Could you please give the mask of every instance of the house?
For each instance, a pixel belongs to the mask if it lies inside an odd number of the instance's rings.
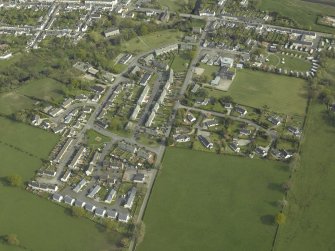
[[[105,88],[103,86],[99,85],[94,85],[94,86],[90,88],[97,94],[103,94],[105,92]]]
[[[147,85],[146,85],[141,94],[137,102],[138,105],[141,105],[144,101],[146,97],[147,96],[150,89],[151,88]]]
[[[76,199],[78,200],[75,201],[75,206],[79,207],[84,208],[84,207],[86,204],[86,202],[81,200]]]
[[[229,146],[234,152],[239,153],[240,152],[240,148],[239,148],[237,143],[233,142],[234,143],[230,143]]]
[[[201,142],[203,146],[209,149],[212,149],[213,147],[213,143],[209,142],[208,139],[207,140],[204,136],[200,135],[199,134],[198,138],[200,142]]]
[[[71,175],[71,171],[69,170],[67,170],[64,174],[61,179],[62,182],[67,182]]]
[[[83,146],[81,146],[68,166],[69,168],[73,169],[77,169],[77,165],[79,164],[79,161],[82,157],[86,151],[86,148]]]
[[[288,159],[292,157],[293,155],[287,151],[285,150],[280,150],[280,157],[283,159]]]
[[[210,119],[212,120],[208,120],[204,122],[204,126],[206,126],[208,128],[217,126],[220,124],[214,119]]]
[[[65,109],[59,108],[54,108],[50,110],[49,113],[50,116],[55,117],[59,116],[64,110]]]
[[[122,56],[122,57],[119,61],[118,63],[121,64],[126,64],[130,61],[133,56],[132,54],[126,53],[126,54]]]
[[[290,126],[289,127],[288,125],[287,130],[296,136],[298,136],[302,133],[301,132],[298,128]]]
[[[56,194],[53,194],[52,198],[53,200],[58,202],[62,202],[63,198],[63,196],[59,194],[55,193]]]
[[[132,177],[133,182],[138,183],[144,183],[145,179],[145,178],[144,174],[140,173],[136,173],[133,177],[133,179]]]
[[[167,71],[169,69],[169,65],[168,64],[157,60],[153,60],[152,63],[153,67],[157,68],[158,70],[162,70]]]
[[[267,156],[267,152],[263,149],[259,147],[256,147],[255,151],[256,153],[257,154],[262,157],[266,157]]]
[[[118,142],[118,146],[121,150],[131,153],[136,153],[138,149],[137,148],[136,146],[130,143],[128,143],[124,141],[120,141]]]
[[[84,208],[86,208],[84,209],[90,212],[94,213],[94,212],[96,208],[97,207],[91,204],[87,203],[86,204]]]
[[[193,27],[192,29],[192,33],[201,34],[202,32],[202,28],[200,27]]]
[[[179,143],[189,142],[190,141],[190,137],[187,135],[178,135],[175,137],[175,141]]]
[[[132,207],[136,196],[137,190],[135,187],[133,187],[128,191],[126,200],[124,206],[126,208],[131,209]]]
[[[65,195],[64,198],[64,203],[69,205],[72,206],[74,205],[75,199],[68,195]]]
[[[161,13],[159,17],[159,20],[163,22],[168,22],[170,17],[170,13],[168,11],[164,11],[166,12]]]
[[[196,102],[196,104],[204,106],[208,105],[209,101],[209,99],[207,98],[197,98],[195,102]]]
[[[33,181],[28,183],[28,187],[29,187],[34,190],[37,190],[50,193],[54,193],[58,191],[59,188],[58,187],[56,184],[50,184],[40,183],[36,181]]]
[[[196,121],[196,120],[195,116],[191,113],[188,113],[186,116],[187,120],[192,123]]]
[[[151,54],[149,54],[143,58],[143,59],[146,64],[147,65],[148,65],[154,60],[154,56],[151,52]]]
[[[62,124],[60,124],[52,129],[53,131],[53,132],[57,134],[57,133],[61,133],[66,129],[66,125]]]
[[[198,89],[199,91],[200,85],[199,84],[195,84],[191,90],[192,93],[197,93]]]
[[[110,28],[105,31],[104,32],[104,36],[107,38],[113,36],[119,35],[120,33],[120,32],[119,28],[115,27],[112,27]]]
[[[129,213],[119,213],[118,215],[118,219],[119,221],[124,223],[128,223],[129,219],[130,221],[130,217]]]
[[[219,85],[220,80],[221,82],[221,77],[220,76],[216,76],[211,82],[212,87],[213,86],[215,86]]]
[[[64,156],[65,153],[67,152],[71,145],[73,141],[73,140],[71,137],[69,140],[68,138],[65,144],[64,144],[62,148],[59,152],[56,157],[53,161],[53,162],[58,163],[61,161]]]
[[[116,192],[113,188],[108,194],[106,198],[105,199],[105,203],[111,203],[115,196],[116,196]]]
[[[240,116],[245,116],[247,114],[247,110],[245,108],[238,106],[236,106],[235,109],[236,112],[240,114]]]
[[[56,171],[52,170],[39,170],[38,173],[38,175],[44,176],[55,177],[56,175]]]
[[[95,195],[101,190],[101,186],[100,185],[96,185],[89,193],[89,194],[86,196],[90,198],[94,198]]]
[[[226,109],[233,109],[233,107],[232,103],[228,102],[223,101],[225,100],[220,100],[221,105]]]
[[[94,173],[95,165],[90,164],[85,172],[86,175],[88,176],[92,175],[93,171]]]
[[[279,117],[275,117],[271,116],[266,119],[274,125],[278,126],[281,122],[281,118]]]
[[[106,213],[106,210],[101,208],[96,208],[95,213],[96,216],[100,217],[104,217]]]
[[[43,121],[40,117],[39,115],[34,115],[32,121],[31,120],[32,125],[37,126],[39,126],[42,122]]]
[[[66,98],[62,104],[62,106],[65,110],[66,109],[72,104],[74,100],[71,98],[67,98],[67,100]]]
[[[89,67],[87,71],[88,73],[94,76],[100,71],[98,70],[93,67]]]
[[[95,123],[96,125],[104,129],[107,129],[108,128],[108,124],[105,122],[101,120],[96,120]]]
[[[149,116],[145,124],[145,127],[150,127],[151,126],[156,114],[156,112],[154,111],[152,111]]]
[[[73,191],[77,193],[80,192],[81,189],[86,185],[87,181],[84,179],[82,179],[76,186],[73,190]]]
[[[131,120],[136,120],[137,117],[139,113],[141,108],[139,104],[137,104],[134,109],[130,117]]]
[[[252,131],[248,129],[244,129],[244,128],[240,130],[240,135],[248,136],[251,135]]]
[[[151,159],[153,156],[152,152],[148,151],[144,148],[140,148],[137,153],[137,157],[147,160]]]
[[[77,95],[75,98],[76,101],[85,102],[89,99],[88,98],[85,94],[79,94],[81,95]]]
[[[117,211],[112,209],[113,210],[107,210],[107,218],[116,219],[118,215],[118,212]]]
[[[84,111],[82,112],[88,114],[92,112],[92,108],[90,107],[83,107],[82,111]]]
[[[145,73],[141,79],[139,84],[142,86],[146,86],[152,75],[149,73]]]
[[[112,160],[111,158],[110,163],[110,168],[115,169],[113,170],[118,170],[123,169],[124,165],[123,162],[116,160]]]
[[[221,67],[225,67],[230,68],[233,66],[234,60],[233,58],[223,57],[224,58],[220,58],[220,63]]]
[[[158,49],[155,50],[154,53],[156,57],[164,54],[167,53],[177,50],[178,50],[178,46],[179,48],[178,44],[171,44],[173,45],[169,45],[165,47]]]

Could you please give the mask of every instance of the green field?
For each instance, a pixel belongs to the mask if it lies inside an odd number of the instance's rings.
[[[88,220],[70,217],[65,209],[52,202],[41,198],[28,192],[23,189],[8,187],[3,181],[6,176],[14,174],[21,175],[26,182],[33,177],[34,173],[41,165],[41,158],[45,159],[58,140],[58,136],[36,128],[23,124],[15,123],[0,117],[0,126],[1,130],[0,137],[0,151],[1,155],[0,174],[0,221],[1,225],[0,232],[0,236],[12,233],[17,234],[23,248],[10,247],[0,242],[0,250],[8,251],[17,250],[51,251],[55,250],[111,250],[109,249],[117,250],[114,245],[118,242],[120,235],[116,233],[106,232],[104,228]]]
[[[316,24],[318,14],[319,15],[334,15],[335,11],[335,6],[334,1],[330,0],[312,0],[308,1],[298,0],[257,0],[257,7],[264,11],[275,11],[279,13],[284,16],[288,17],[296,21],[300,25],[306,29],[308,29],[326,32],[335,33],[335,29],[333,28]]]
[[[184,53],[180,53],[175,56],[171,65],[171,68],[176,72],[183,72],[187,71],[190,61]]]
[[[284,76],[268,73],[243,69],[238,71],[237,75],[232,84],[227,94],[233,97],[234,102],[246,105],[260,108],[266,105],[270,108],[270,110],[275,112],[294,115],[292,114],[304,115],[307,101],[306,100],[306,85],[304,80],[296,78]]]
[[[308,71],[311,67],[311,63],[305,59],[301,59],[297,57],[287,55],[283,55],[278,53],[276,54],[269,54],[267,58],[270,61],[267,64],[275,67],[285,69],[289,71],[297,71],[304,72]],[[281,64],[283,58],[285,63],[286,64]]]
[[[110,138],[103,135],[99,133],[92,129],[91,129],[86,132],[87,142],[88,146],[93,149],[96,149],[102,147],[104,143],[110,142],[111,140]]]
[[[228,156],[220,156],[215,154],[172,148],[168,148],[160,171],[154,187],[144,219],[146,227],[146,234],[143,243],[139,245],[137,250],[142,251],[161,250],[173,251],[202,250],[270,250],[275,231],[273,223],[273,215],[277,213],[276,201],[282,198],[281,184],[288,179],[287,167],[280,163],[262,160],[257,160]]]
[[[287,215],[287,223],[280,227],[275,250],[281,251],[306,250],[335,250],[335,245],[333,235],[335,231],[335,227],[332,215],[334,210],[335,200],[334,193],[335,195],[335,171],[334,167],[335,157],[333,153],[334,143],[335,128],[326,124],[322,117],[326,107],[318,104],[313,104],[310,108],[306,129],[305,140],[302,145],[301,162],[301,166],[297,173],[293,176],[293,185],[288,198],[289,205]]]
[[[134,38],[128,41],[122,43],[121,48],[124,52],[125,51],[132,53],[139,53],[161,47],[165,45],[167,45],[172,44],[181,40],[182,36],[183,33],[177,30],[165,30],[157,32],[151,33],[150,34],[139,37]]]

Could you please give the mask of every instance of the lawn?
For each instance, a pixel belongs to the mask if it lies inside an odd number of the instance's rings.
[[[257,6],[262,10],[267,11],[275,11],[279,13],[284,16],[288,17],[296,21],[300,25],[308,29],[325,32],[335,33],[335,29],[333,28],[316,24],[317,16],[320,15],[334,15],[335,11],[335,6],[334,1],[312,0],[307,1],[299,0],[280,0],[282,1],[274,0],[258,0]],[[320,4],[323,2],[324,4]]]
[[[311,67],[311,63],[308,61],[304,59],[292,56],[287,55],[283,55],[278,53],[279,54],[269,54],[267,58],[270,61],[266,64],[279,68],[285,69],[289,71],[297,71],[304,72],[308,71]],[[284,64],[281,63],[283,58],[284,60]]]
[[[286,224],[280,227],[275,250],[279,251],[304,250],[335,250],[334,237],[335,227],[333,219],[333,214],[335,202],[335,182],[335,170],[334,168],[335,156],[333,152],[334,146],[334,142],[335,128],[327,124],[322,117],[325,107],[318,104],[313,104],[309,109],[307,125],[305,131],[305,140],[302,145],[301,160],[301,168],[293,175],[293,184],[288,198],[289,206],[287,212],[287,219]]]
[[[142,36],[134,38],[128,41],[122,43],[121,48],[124,52],[125,51],[132,53],[139,53],[157,48],[167,45],[175,43],[181,40],[182,36],[183,33],[177,30],[169,29],[171,30],[165,30],[152,33]]]
[[[219,71],[220,67],[219,66],[211,65],[213,66],[202,63],[200,63],[199,68],[203,68],[204,70],[203,74],[202,75],[207,77],[209,80],[210,82],[213,78],[214,80],[214,75],[216,75]]]
[[[103,135],[97,132],[92,129],[91,129],[87,131],[86,134],[88,146],[93,149],[96,149],[102,147],[104,143],[110,142],[111,140],[110,138]]]
[[[9,92],[0,94],[0,113],[6,115],[8,115],[24,109],[30,108],[33,106],[34,102],[33,100],[25,96],[13,91],[14,92]]]
[[[287,167],[280,163],[263,160],[253,160],[245,158],[230,156],[225,156],[176,148],[168,148],[160,171],[154,187],[144,219],[146,230],[144,242],[138,246],[138,251],[165,250],[183,251],[192,250],[270,250],[275,231],[273,223],[273,215],[277,213],[276,201],[282,198],[281,184],[288,179]]]
[[[171,65],[171,68],[176,72],[183,72],[187,71],[189,64],[190,61],[185,54],[186,53],[182,53],[175,55],[175,56]]]
[[[266,105],[270,108],[270,110],[278,113],[304,115],[307,101],[306,96],[306,84],[304,80],[296,78],[284,76],[268,73],[244,69],[238,71],[237,75],[232,84],[229,90],[226,94],[232,96],[234,101],[238,103],[259,108],[260,108]]]
[[[40,158],[46,158],[52,148],[58,139],[56,135],[44,131],[24,124],[15,123],[0,117],[0,127],[2,132],[7,132],[0,134],[0,150],[1,154],[0,175],[0,204],[2,205],[0,209],[0,221],[1,225],[0,236],[12,233],[17,234],[23,248],[17,248],[6,246],[0,242],[0,250],[8,251],[13,250],[20,250],[24,249],[37,251],[70,250],[109,250],[114,247],[115,250],[114,244],[119,241],[120,235],[116,233],[107,233],[104,228],[88,220],[75,218],[71,217],[64,208],[30,193],[22,189],[9,187],[2,182],[4,177],[13,174],[18,174],[26,181],[33,177],[34,173],[42,164]],[[5,143],[13,144],[11,146]]]

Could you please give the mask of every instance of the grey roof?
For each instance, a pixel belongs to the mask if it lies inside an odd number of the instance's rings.
[[[118,216],[119,221],[126,222],[128,222],[129,218],[129,213],[122,213],[120,212]]]
[[[102,217],[104,217],[106,212],[106,210],[101,208],[96,208],[95,213],[95,215]]]
[[[82,207],[84,207],[86,203],[85,201],[79,200],[77,199],[75,202],[75,206]]]
[[[62,201],[63,197],[62,195],[56,193],[52,195],[54,196],[53,197],[52,196],[53,200],[58,201]]]
[[[88,203],[85,205],[85,208],[87,211],[94,212],[95,208],[97,208],[93,205]]]
[[[116,219],[117,215],[118,217],[118,212],[115,210],[107,210],[107,217],[109,218]]]
[[[64,202],[67,204],[72,205],[74,203],[75,199],[68,195],[65,195],[64,198]]]

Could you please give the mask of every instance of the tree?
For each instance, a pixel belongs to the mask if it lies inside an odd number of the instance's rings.
[[[85,212],[83,208],[79,207],[72,207],[71,210],[71,215],[75,217],[83,217],[85,214]]]
[[[9,245],[17,246],[20,245],[20,240],[19,242],[18,238],[16,234],[9,234],[4,237],[5,242]]]
[[[129,247],[130,241],[130,239],[126,237],[125,237],[120,240],[120,244],[121,246],[127,248],[125,247]]]
[[[277,203],[279,208],[282,209],[288,205],[288,201],[285,199],[281,199],[283,200],[279,200]]]
[[[12,175],[10,176],[9,176],[6,178],[8,183],[12,186],[15,187],[20,187],[22,184],[22,178],[20,176],[16,175]]]
[[[118,226],[118,223],[116,221],[108,220],[107,220],[104,225],[105,225],[106,229],[109,230],[116,230]]]
[[[279,212],[275,217],[275,222],[279,225],[280,225],[284,224],[286,220],[286,216],[281,212]]]

